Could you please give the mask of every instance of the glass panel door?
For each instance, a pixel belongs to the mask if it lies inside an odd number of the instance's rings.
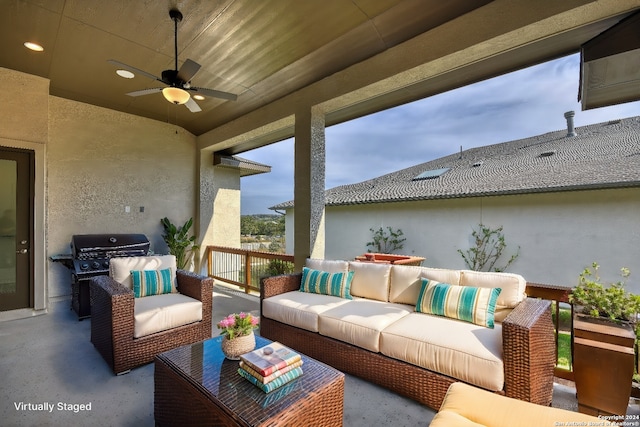
[[[32,188],[33,184],[32,173],[32,163],[33,157],[29,151],[21,150],[4,149],[0,148],[0,311],[31,307],[32,263],[30,245],[33,226],[31,207],[32,203]]]

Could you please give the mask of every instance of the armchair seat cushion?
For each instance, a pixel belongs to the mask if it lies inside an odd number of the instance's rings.
[[[202,314],[202,302],[187,296],[177,293],[170,293],[166,294],[149,296],[142,298],[136,298],[134,306],[134,338],[138,338],[177,327],[200,321],[203,319]]]
[[[414,312],[393,323],[381,332],[380,352],[387,356],[407,362],[492,391],[502,390],[504,386],[504,366],[502,356],[502,325],[496,324],[494,330],[470,323],[438,316]]]

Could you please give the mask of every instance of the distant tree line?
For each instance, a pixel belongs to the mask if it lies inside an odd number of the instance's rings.
[[[278,215],[261,214],[257,215],[241,215],[241,235],[246,236],[256,236],[260,235],[267,236],[284,236],[285,232],[285,219],[283,215]]]

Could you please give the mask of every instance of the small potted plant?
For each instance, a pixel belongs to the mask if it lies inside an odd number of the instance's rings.
[[[574,330],[574,374],[578,399],[579,411],[596,415],[625,415],[631,391],[635,362],[636,325],[640,308],[640,297],[627,292],[624,287],[626,278],[631,274],[627,268],[621,268],[622,280],[608,285],[603,284],[598,273],[599,265],[594,262],[590,268],[585,268],[579,276],[579,283],[568,298],[577,308],[573,326]]]
[[[222,350],[226,357],[231,360],[239,360],[239,356],[253,350],[256,346],[254,331],[258,326],[260,320],[248,313],[241,312],[231,314],[226,317],[217,323],[217,328],[221,330],[220,335],[224,336],[221,344]]]

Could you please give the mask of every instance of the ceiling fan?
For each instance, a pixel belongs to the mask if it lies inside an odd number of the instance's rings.
[[[189,94],[189,91],[207,96],[236,101],[237,95],[231,93],[205,88],[191,86],[191,80],[202,66],[190,59],[186,60],[178,70],[178,62],[177,29],[178,22],[182,21],[183,15],[176,9],[172,9],[169,13],[170,17],[174,22],[175,69],[163,70],[160,78],[152,74],[113,59],[106,61],[111,64],[129,71],[164,83],[167,87],[161,87],[145,89],[127,93],[127,95],[134,97],[161,92],[168,101],[179,105],[183,104],[193,113],[202,111],[200,107]]]

